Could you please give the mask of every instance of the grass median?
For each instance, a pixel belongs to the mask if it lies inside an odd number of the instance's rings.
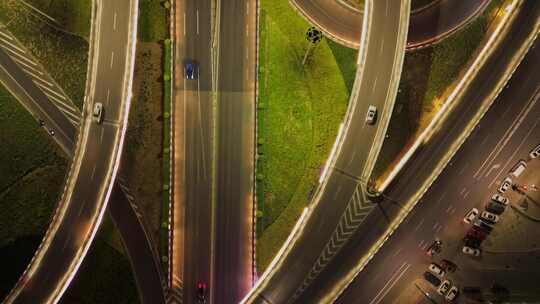
[[[394,110],[387,133],[389,137],[385,140],[374,170],[374,176],[379,177],[384,175],[388,168],[400,158],[418,135],[424,130],[444,101],[443,97],[453,82],[458,79],[479,46],[495,13],[499,8],[500,0],[491,3],[483,14],[464,28],[449,37],[438,44],[419,50],[406,53],[400,85]]]
[[[320,172],[333,144],[345,112],[355,72],[356,52],[342,47],[325,39],[313,49],[305,65],[301,65],[308,46],[305,36],[310,25],[299,16],[289,5],[288,0],[262,0],[260,20],[258,134],[258,150],[259,156],[257,168],[258,224],[257,263],[258,271],[262,272],[279,249],[291,230],[309,200],[310,193],[316,186]]]

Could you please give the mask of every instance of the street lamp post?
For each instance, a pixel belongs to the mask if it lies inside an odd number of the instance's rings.
[[[312,48],[322,40],[322,32],[318,30],[315,27],[311,27],[307,30],[306,34],[306,38],[310,43],[303,59],[302,64],[303,65],[305,65],[308,56]]]

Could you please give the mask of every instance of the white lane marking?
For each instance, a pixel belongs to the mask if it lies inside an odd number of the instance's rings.
[[[531,127],[524,138],[523,136],[523,138],[518,146],[514,151],[503,167],[499,172],[496,177],[492,180],[488,186],[489,189],[491,186],[500,175],[503,171],[513,159],[515,156],[515,155],[523,145],[532,132],[532,131],[536,129],[536,127],[540,121],[540,118],[538,118],[532,128]]]
[[[104,130],[103,127],[101,132],[100,139],[100,143],[102,143],[104,134]]]
[[[447,209],[446,208],[446,213],[450,213],[448,212],[452,209],[452,205],[449,205]]]
[[[116,30],[117,20],[117,14],[115,11],[113,19],[113,30]]]
[[[1,35],[9,39],[9,40],[13,40],[13,38],[7,34],[1,31],[0,30],[0,35]]]
[[[467,197],[470,192],[468,189],[463,195],[464,200],[466,197],[467,199]]]
[[[484,176],[485,177],[489,176],[492,172],[501,167],[501,164],[500,163],[496,163],[498,164],[493,165],[487,172]]]
[[[11,47],[24,54],[25,52],[26,54],[26,51],[22,49],[17,45],[7,40],[4,40],[6,39],[0,37],[0,42],[3,42],[8,45],[7,46]]]
[[[432,228],[434,231],[439,225],[439,223],[437,222],[436,221]]]
[[[447,190],[445,190],[435,204],[436,207],[445,197]]]
[[[424,219],[422,218],[419,224],[416,226],[414,230],[416,231],[421,227],[424,222]]]
[[[486,165],[489,165],[499,154],[515,132],[521,124],[532,108],[536,102],[538,98],[534,98],[526,104],[521,110],[520,112],[514,120],[511,125],[506,131],[485,160],[480,167],[473,176],[474,178],[478,179],[478,177],[481,173]]]
[[[423,240],[421,240],[418,245],[420,248],[423,248],[424,244],[425,241]]]
[[[436,233],[439,233],[443,226],[441,225],[440,225],[435,229]]]
[[[32,66],[26,63],[20,59],[16,57],[11,57],[12,59],[18,63],[19,63],[25,67],[32,70],[37,73],[41,75],[44,75],[44,73]]]
[[[246,15],[249,15],[249,2],[246,2]]]
[[[95,164],[92,170],[91,176],[91,180],[93,180],[95,173],[97,165],[98,164]]]
[[[392,275],[388,281],[380,290],[376,295],[370,302],[369,304],[378,304],[388,293],[392,288],[406,272],[409,268],[411,264],[404,262]]]
[[[465,187],[461,190],[460,194],[463,195],[467,190],[467,188]]]
[[[106,105],[108,105],[110,97],[110,88],[107,89],[106,101]]]
[[[372,95],[375,90],[378,78],[378,73],[375,77],[375,78],[372,89]]]
[[[197,25],[197,34],[199,34],[199,13],[198,8],[196,13]]]
[[[402,248],[400,248],[394,253],[394,257],[396,257],[402,250]]]
[[[112,69],[114,61],[114,51],[112,52],[111,53],[110,68]]]
[[[183,30],[184,35],[186,35],[186,15],[184,12],[183,25],[184,23]]]
[[[463,166],[458,173],[458,175],[462,175],[466,168],[467,168],[469,164],[467,161]]]

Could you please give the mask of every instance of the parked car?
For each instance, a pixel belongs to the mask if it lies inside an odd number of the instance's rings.
[[[452,301],[456,299],[458,295],[459,291],[458,287],[456,286],[452,286],[449,291],[445,297],[446,300],[448,301]]]
[[[39,122],[39,126],[42,127],[46,124],[45,123],[44,120],[40,119],[37,121]]]
[[[480,254],[480,250],[476,248],[472,248],[467,246],[465,246],[462,248],[462,252],[465,254],[475,256],[479,256]]]
[[[525,171],[527,164],[525,160],[521,160],[510,170],[510,174],[514,176],[514,177],[518,177]]]
[[[468,237],[482,241],[487,237],[486,233],[474,226],[472,227],[471,227],[467,233],[467,237]]]
[[[444,277],[445,273],[445,272],[442,268],[442,267],[435,263],[431,263],[428,268],[428,270],[432,272],[434,274],[440,278]]]
[[[93,120],[97,122],[99,125],[103,120],[103,107],[102,103],[97,102],[94,104],[93,113]]]
[[[491,199],[496,202],[500,203],[506,206],[509,204],[509,199],[499,194],[494,194]]]
[[[472,208],[465,216],[463,220],[465,223],[469,224],[478,216],[479,212],[480,211],[476,208]]]
[[[512,179],[510,177],[506,177],[502,182],[498,190],[501,193],[505,193],[512,185]]]
[[[479,229],[487,234],[491,233],[491,232],[493,229],[493,227],[480,219],[478,220],[476,220],[473,224],[473,226],[475,226]]]
[[[537,158],[540,154],[540,144],[538,145],[532,150],[531,151],[529,155],[531,159],[533,159]]]
[[[457,265],[451,261],[446,259],[442,259],[440,264],[443,269],[444,270],[448,272],[455,272],[457,268]]]
[[[441,252],[442,245],[442,241],[441,241],[437,239],[426,249],[426,254],[431,257],[432,256]]]
[[[370,105],[368,108],[368,109],[365,120],[367,124],[372,125],[374,124],[376,119],[377,113],[377,109],[374,105]]]
[[[499,216],[492,213],[488,211],[483,211],[480,216],[480,219],[491,224],[494,224],[498,222],[499,220]]]
[[[435,287],[437,288],[441,284],[441,280],[436,276],[432,273],[428,271],[427,271],[425,272],[424,273],[424,279],[430,283]]]
[[[481,240],[480,239],[469,236],[467,236],[462,240],[464,241],[464,245],[471,248],[479,248],[481,244]]]
[[[439,294],[444,296],[447,293],[451,286],[451,282],[448,280],[444,280],[437,290],[437,291]]]
[[[498,215],[502,214],[505,210],[505,205],[492,201],[488,203],[487,203],[485,207],[485,210],[494,214]]]
[[[54,136],[55,135],[55,131],[53,129],[49,129],[48,132],[51,136]]]

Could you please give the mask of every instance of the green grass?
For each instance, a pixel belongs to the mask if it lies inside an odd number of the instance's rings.
[[[0,86],[0,139],[0,206],[0,246],[3,246],[21,237],[29,235],[39,235],[44,232],[49,222],[51,213],[59,198],[67,163],[53,142],[48,139],[46,132],[39,128],[38,124],[27,112],[4,88]]]
[[[259,76],[259,157],[258,166],[257,190],[259,209],[264,214],[258,220],[258,233],[259,239],[257,245],[258,268],[261,272],[268,264],[286,238],[307,202],[310,191],[316,186],[320,170],[331,149],[340,123],[346,110],[351,82],[354,72],[353,66],[355,58],[355,54],[325,40],[315,47],[304,67],[302,60],[308,45],[304,35],[309,25],[290,8],[287,0],[262,0],[261,4]]]
[[[395,110],[390,123],[388,133],[390,138],[384,142],[380,155],[374,170],[374,176],[381,176],[391,162],[395,160],[401,152],[403,148],[430,120],[437,107],[438,99],[458,76],[479,45],[485,34],[490,21],[491,14],[498,9],[497,5],[501,1],[493,1],[484,13],[466,27],[438,44],[417,51],[406,53],[401,79],[400,88],[396,101],[396,108],[400,107],[401,111]]]
[[[57,21],[59,27],[69,32],[80,36],[86,38],[89,36],[91,13],[91,0],[25,0],[25,1]]]
[[[94,241],[75,278],[70,287],[62,298],[60,303],[65,304],[77,303],[80,304],[90,304],[97,303],[104,304],[108,303],[113,304],[130,304],[139,303],[139,300],[134,278],[132,274],[129,262],[126,257],[108,245],[99,237]]]
[[[168,29],[168,20],[169,12],[164,7],[160,0],[140,0],[139,6],[141,13],[139,18],[138,35],[140,40],[144,42],[156,42],[165,39],[169,36]]]
[[[59,84],[78,107],[82,108],[85,86],[87,66],[88,46],[88,42],[79,36],[69,34],[52,27],[41,18],[36,16],[25,6],[16,1],[0,1],[0,22],[8,25],[8,28],[38,60],[52,77]]]
[[[163,95],[163,110],[164,114],[163,125],[163,187],[163,195],[162,206],[160,242],[161,252],[163,257],[168,257],[168,232],[169,216],[170,194],[171,189],[169,189],[171,172],[170,163],[171,148],[170,143],[171,139],[170,135],[171,129],[170,121],[171,109],[171,81],[172,47],[171,40],[165,40],[163,47],[164,49],[164,68]]]

